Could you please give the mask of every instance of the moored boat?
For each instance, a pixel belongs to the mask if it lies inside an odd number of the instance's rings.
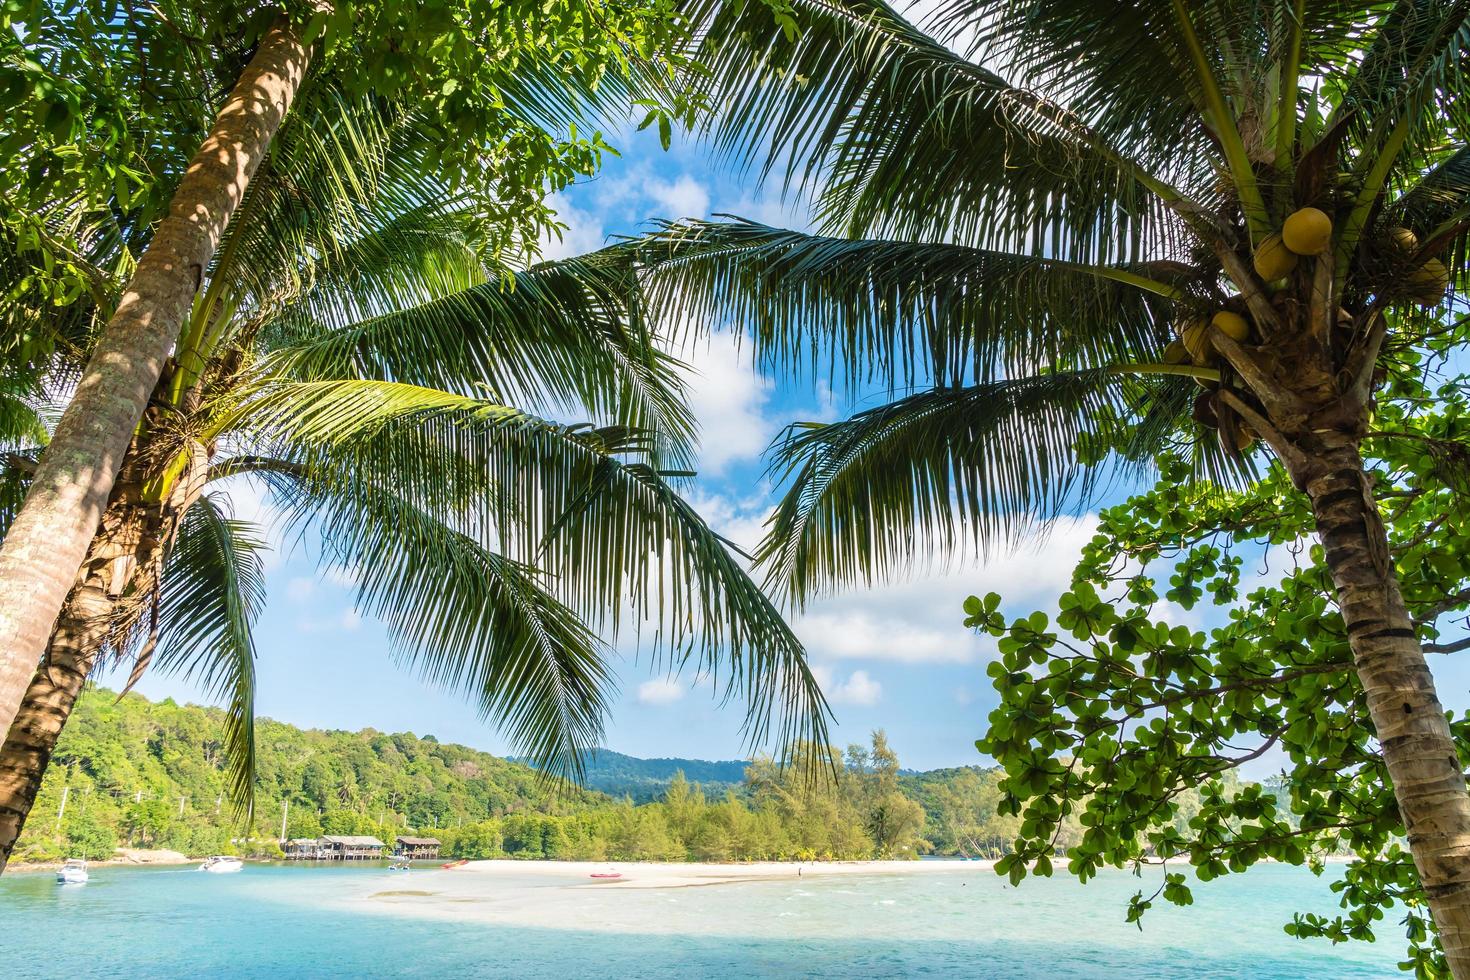
[[[590,874],[589,877],[601,880],[614,880],[623,878],[620,872],[613,871],[606,872],[595,872]]]
[[[88,882],[89,878],[87,863],[84,859],[67,859],[62,868],[58,869],[57,876],[58,883],[67,884],[84,884]]]
[[[199,867],[198,870],[213,873],[229,873],[241,871],[244,863],[238,858],[222,855],[208,857]]]
[[[459,860],[448,862],[441,865],[441,869],[452,869],[466,865],[469,863],[468,859],[459,859]]]

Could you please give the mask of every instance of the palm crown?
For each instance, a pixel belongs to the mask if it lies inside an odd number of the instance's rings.
[[[1245,315],[1255,344],[1286,332],[1288,298],[1330,323],[1326,370],[1368,372],[1390,320],[1402,348],[1439,324],[1420,304],[1438,305],[1450,281],[1461,282],[1470,204],[1470,151],[1462,144],[1466,107],[1454,84],[1463,65],[1466,4],[1139,3],[1135,4],[954,2],[936,16],[948,35],[932,38],[881,2],[795,2],[796,32],[763,5],[694,5],[716,105],[715,143],[810,196],[822,235],[775,229],[741,221],[676,223],[644,243],[661,298],[688,312],[750,325],[759,355],[845,376],[854,387],[909,388],[900,399],[832,425],[794,428],[775,461],[793,480],[762,551],[794,599],[831,585],[882,575],[936,535],[952,544],[1053,511],[1097,480],[1105,453],[1074,451],[1104,412],[1132,423],[1120,445],[1127,459],[1144,461],[1186,428],[1198,380],[1214,389],[1208,420],[1244,443],[1247,424],[1269,438],[1271,425],[1237,398],[1259,405],[1262,372],[1217,345],[1186,364],[1169,347],[1185,327],[1223,310]],[[1253,253],[1305,205],[1326,211],[1335,230],[1330,256],[1266,281],[1253,269]],[[1213,437],[1198,439],[1198,464],[1218,476],[1240,465]],[[1409,229],[1413,244],[1403,248],[1390,229]]]
[[[170,542],[152,568],[131,564],[106,636],[114,652],[136,656],[135,678],[148,664],[193,675],[229,701],[231,759],[239,797],[249,800],[254,652],[249,626],[264,597],[260,530],[230,515],[227,481],[249,474],[268,483],[287,532],[318,536],[322,561],[344,567],[356,583],[358,606],[382,618],[400,655],[433,681],[468,692],[522,749],[558,773],[577,772],[583,752],[598,744],[614,678],[608,642],[629,626],[651,636],[655,659],[711,676],[749,706],[747,731],[752,740],[823,732],[825,707],[794,635],[745,571],[743,561],[682,499],[670,481],[686,475],[696,428],[683,400],[682,373],[642,308],[626,255],[608,253],[510,271],[482,255],[485,223],[497,220],[472,193],[452,193],[423,163],[433,140],[408,108],[351,98],[320,78],[303,95],[241,207],[132,450],[115,498],[150,514]],[[0,506],[0,534],[23,496],[39,426],[17,398]],[[544,413],[585,414],[593,424],[550,422]]]

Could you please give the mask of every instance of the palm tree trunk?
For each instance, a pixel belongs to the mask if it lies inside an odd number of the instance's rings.
[[[1453,976],[1470,979],[1470,802],[1460,758],[1411,619],[1405,607],[1392,566],[1386,531],[1355,443],[1345,437],[1335,440],[1330,441],[1299,482],[1309,495],[1370,714],[1393,787],[1409,845]]]
[[[283,17],[265,35],[179,185],[167,217],[161,222],[99,343],[42,459],[27,497],[0,548],[0,731],[8,731],[99,523],[122,460],[221,237],[301,84],[311,56],[294,26]]]
[[[103,568],[88,567],[67,600],[47,652],[46,662],[37,670],[25,694],[21,707],[0,752],[0,874],[5,870],[38,793],[51,756],[75,702],[105,642],[114,604],[106,592]]]

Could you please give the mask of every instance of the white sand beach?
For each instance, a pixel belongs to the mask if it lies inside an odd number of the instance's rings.
[[[793,880],[850,875],[927,874],[989,870],[994,864],[989,861],[893,861],[721,863],[570,862],[539,860],[478,860],[451,870],[456,874],[488,875],[523,879],[529,876],[560,880],[572,884],[629,889],[698,887],[742,882],[788,879]],[[619,873],[618,879],[592,879],[591,874]]]
[[[889,891],[899,878],[916,886],[928,881],[942,890],[1000,886],[989,861],[884,861],[726,864],[486,860],[451,868],[416,868],[409,872],[372,874],[355,886],[349,904],[390,914],[529,927],[569,927],[598,932],[645,933],[697,932],[715,934],[748,930],[747,909],[796,935],[815,921],[798,914],[805,903],[819,902],[818,893],[846,896],[874,910],[895,911]],[[615,871],[617,879],[590,877]]]

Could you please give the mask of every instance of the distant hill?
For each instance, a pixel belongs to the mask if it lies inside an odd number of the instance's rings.
[[[741,760],[714,761],[680,758],[642,759],[603,748],[584,757],[585,775],[582,785],[589,789],[617,797],[627,796],[640,803],[660,799],[676,773],[682,772],[688,781],[700,784],[709,796],[718,797],[728,789],[741,789],[744,783],[745,771],[749,763]],[[513,761],[529,764],[530,759],[518,758]]]
[[[65,813],[66,847],[78,853],[106,854],[114,844],[174,849],[193,854],[223,852],[243,831],[258,839],[274,840],[285,815],[287,837],[314,837],[324,833],[373,835],[386,840],[410,827],[426,832],[513,814],[564,815],[612,805],[601,793],[562,783],[548,786],[533,769],[480,751],[407,733],[387,734],[369,728],[354,732],[305,729],[264,718],[256,719],[256,809],[247,831],[237,822],[228,803],[223,741],[224,712],[214,708],[150,701],[133,692],[119,701],[113,691],[89,688],[83,693],[61,739],[20,844],[20,859],[45,860],[63,856],[55,832],[64,789],[70,793]]]

